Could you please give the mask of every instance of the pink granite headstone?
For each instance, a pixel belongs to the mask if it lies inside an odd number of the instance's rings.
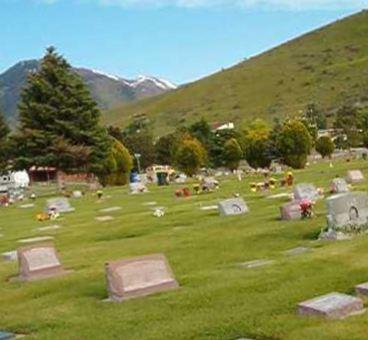
[[[334,292],[326,295],[322,296],[303,302],[298,305],[298,311],[300,315],[311,316],[316,316],[323,317],[329,319],[342,319],[351,315],[359,313],[364,311],[363,301],[359,298],[348,295],[343,294]]]
[[[68,273],[63,267],[60,262],[57,254],[53,244],[36,244],[24,247],[22,247],[17,250],[17,254],[19,266],[19,279],[23,281],[30,281],[42,279],[51,277],[55,276],[59,276]]]
[[[119,302],[129,299],[178,288],[178,284],[166,259],[166,257],[162,254],[151,255],[128,259],[109,262],[105,264],[107,284],[109,295],[109,300]]]

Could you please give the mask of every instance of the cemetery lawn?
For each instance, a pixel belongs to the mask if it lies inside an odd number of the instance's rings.
[[[31,339],[235,339],[239,338],[268,339],[368,339],[368,313],[339,321],[325,321],[320,319],[299,317],[296,313],[297,303],[334,291],[353,295],[355,285],[368,281],[368,236],[359,236],[353,240],[336,242],[316,241],[317,236],[325,224],[325,203],[322,199],[316,206],[317,217],[312,220],[298,221],[279,221],[279,206],[288,200],[284,198],[266,199],[265,196],[292,190],[279,188],[270,193],[250,193],[249,182],[262,179],[248,178],[240,184],[232,176],[223,178],[219,192],[182,199],[173,198],[176,185],[162,188],[150,186],[150,193],[138,196],[127,195],[127,187],[106,189],[104,193],[111,196],[100,203],[90,194],[80,200],[70,199],[77,211],[66,215],[58,222],[36,222],[35,214],[43,209],[46,197],[38,199],[34,209],[22,209],[17,206],[0,209],[1,252],[17,249],[19,239],[41,236],[52,236],[62,262],[66,268],[74,271],[69,275],[31,283],[9,282],[9,278],[17,275],[17,263],[0,260],[0,329],[27,335]],[[155,253],[165,254],[181,287],[177,290],[128,301],[120,304],[103,302],[107,295],[103,264],[107,261]],[[345,176],[347,169],[361,169],[368,179],[368,162],[358,161],[349,162],[334,162],[334,168],[330,168],[328,162],[312,166],[305,170],[294,172],[297,183],[308,182],[324,187],[327,192],[330,180],[337,175]],[[230,197],[234,193],[239,193],[248,203],[251,212],[247,216],[219,217],[217,211],[202,211],[199,206],[214,205],[221,199]],[[143,204],[152,201],[167,208],[167,213],[162,219],[152,216],[152,208]],[[275,262],[262,267],[247,269],[239,264],[257,259],[269,259]],[[312,252],[287,257],[283,252],[297,247],[310,247]],[[112,222],[96,222],[95,216],[110,215],[116,218]],[[62,228],[41,232],[36,229],[58,223]],[[101,214],[98,210],[121,205],[122,210]],[[367,191],[368,181],[355,187]]]

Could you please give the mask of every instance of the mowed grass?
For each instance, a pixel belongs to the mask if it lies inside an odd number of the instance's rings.
[[[79,200],[70,199],[76,213],[64,215],[58,223],[62,229],[40,233],[37,228],[55,223],[35,221],[35,213],[44,209],[45,199],[38,199],[35,209],[23,210],[16,206],[0,210],[2,234],[0,252],[16,249],[18,239],[45,235],[55,236],[54,242],[64,266],[74,271],[70,275],[31,283],[9,282],[9,278],[17,275],[17,263],[0,262],[0,329],[25,334],[31,339],[235,339],[242,337],[259,339],[366,339],[368,330],[368,313],[339,321],[330,321],[299,317],[296,312],[297,303],[333,291],[352,294],[355,285],[368,280],[368,236],[360,236],[351,241],[329,242],[315,241],[320,229],[325,226],[325,203],[322,199],[316,206],[317,217],[312,220],[287,222],[279,220],[279,207],[286,199],[266,199],[267,195],[292,190],[279,188],[271,193],[250,193],[249,182],[262,178],[248,178],[240,184],[231,176],[223,178],[219,192],[182,199],[173,198],[176,185],[162,188],[150,186],[150,193],[138,196],[128,195],[127,188],[110,188],[104,193],[111,196],[100,203],[90,194]],[[165,253],[181,287],[177,290],[135,299],[119,304],[102,302],[107,296],[104,268],[105,261],[149,254]],[[304,171],[295,171],[296,183],[311,182],[327,190],[330,180],[337,175],[345,175],[348,169],[360,168],[368,176],[368,162],[355,161],[350,163],[338,162],[330,169],[328,162],[312,166]],[[215,211],[201,211],[200,205],[213,205],[221,199],[230,197],[237,192],[248,202],[251,211],[247,215],[223,218]],[[113,222],[99,223],[95,221],[95,216],[104,215],[99,209],[120,205],[123,209],[109,214],[115,217]],[[257,259],[276,260],[273,264],[248,270],[238,264]],[[155,218],[150,207],[143,205],[153,200],[168,210],[164,218]],[[297,256],[285,256],[283,252],[299,246],[311,247],[312,252]],[[367,191],[368,181],[355,188]]]

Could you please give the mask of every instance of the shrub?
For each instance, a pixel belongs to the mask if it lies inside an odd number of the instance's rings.
[[[326,136],[321,136],[316,142],[316,150],[322,157],[323,158],[327,157],[325,156],[331,157],[335,147],[333,142],[330,137]]]

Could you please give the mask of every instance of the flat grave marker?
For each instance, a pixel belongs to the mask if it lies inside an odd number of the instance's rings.
[[[218,203],[218,209],[219,211],[221,216],[228,216],[245,214],[249,212],[249,209],[247,205],[243,199],[239,198],[234,198],[230,199],[224,200]]]
[[[363,301],[359,298],[344,294],[334,292],[329,294],[322,296],[303,302],[298,305],[298,311],[299,315],[308,316],[316,316],[323,317],[329,319],[341,319],[364,311]]]
[[[34,243],[38,242],[49,241],[54,239],[54,237],[50,236],[44,236],[42,237],[37,237],[25,239],[18,240],[17,242],[23,244],[27,244]]]
[[[50,225],[52,226],[40,227],[36,229],[39,231],[45,231],[56,230],[62,228],[58,225]]]
[[[113,212],[118,211],[122,209],[121,207],[108,207],[110,208],[101,209],[100,212],[105,213]]]
[[[276,194],[265,197],[268,199],[274,199],[283,198],[287,198],[291,195],[288,193],[278,193],[280,194]]]
[[[22,281],[30,281],[42,279],[66,274],[69,272],[64,269],[59,260],[58,256],[54,247],[52,244],[38,244],[20,248],[17,250],[19,267],[19,279]]]
[[[240,263],[240,266],[243,267],[248,268],[248,269],[260,267],[273,264],[275,262],[274,260],[262,259],[256,259],[258,260],[247,261],[249,262]]]
[[[147,202],[143,203],[143,206],[153,206],[157,205],[157,202],[153,201],[149,202]]]
[[[284,252],[284,255],[289,256],[295,256],[311,252],[311,249],[307,247],[295,247],[297,248],[290,249]]]
[[[165,256],[162,254],[157,254],[153,255],[145,256],[128,259],[109,262],[105,264],[106,275],[109,297],[110,301],[119,302],[133,298],[149,295],[155,293],[174,289],[179,287]]]
[[[114,217],[110,216],[99,216],[95,218],[96,221],[101,222],[108,222],[114,220]]]
[[[217,210],[218,210],[218,206],[216,205],[212,205],[210,206],[204,206],[200,207],[200,210],[204,211]]]
[[[18,206],[23,209],[28,209],[36,207],[35,206],[35,205],[31,203],[29,204],[25,204]]]

